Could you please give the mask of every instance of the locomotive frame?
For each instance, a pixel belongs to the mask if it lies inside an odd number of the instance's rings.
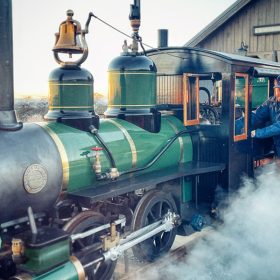
[[[219,119],[218,123],[204,122],[206,119],[197,118],[197,122],[192,125],[188,123],[186,127],[191,136],[194,150],[193,161],[178,165],[178,167],[150,173],[129,179],[114,181],[105,186],[106,191],[100,193],[100,189],[92,188],[69,194],[71,198],[86,204],[119,195],[125,190],[129,192],[170,181],[182,178],[193,181],[193,190],[195,194],[194,204],[198,207],[199,201],[212,203],[215,195],[214,191],[218,185],[225,191],[229,193],[239,188],[242,175],[253,177],[255,169],[261,165],[263,159],[270,159],[274,157],[272,139],[259,140],[250,138],[250,112],[273,94],[274,81],[280,72],[278,63],[247,57],[216,52],[208,50],[189,48],[172,47],[152,50],[148,50],[147,54],[156,64],[158,72],[157,77],[158,88],[157,97],[158,102],[157,107],[162,113],[174,115],[183,122],[185,109],[183,103],[184,87],[182,79],[186,79],[186,74],[201,77],[205,80],[207,75],[212,84],[215,76],[219,78],[220,88],[220,103],[215,105],[211,104],[201,104],[196,97],[195,102],[200,106],[201,114],[207,109]],[[236,108],[234,107],[235,89],[235,77],[236,73],[241,77],[246,76],[247,89],[246,134],[239,140],[234,134],[234,116]],[[254,83],[254,79],[260,80],[265,79],[267,83],[261,86],[261,91]],[[188,209],[190,205],[181,201],[176,201],[179,209]],[[183,220],[189,221],[190,213],[184,215],[183,211],[179,213]],[[170,103],[162,103],[161,93],[164,89],[166,98]],[[184,183],[180,182],[180,190],[172,192],[184,194]],[[178,95],[181,96],[181,103],[178,102]],[[182,85],[178,87],[178,77]],[[215,68],[215,72],[210,71]],[[166,89],[162,88],[165,84]],[[169,90],[170,95],[166,94]]]

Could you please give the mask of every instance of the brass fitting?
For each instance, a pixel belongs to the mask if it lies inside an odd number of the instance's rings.
[[[97,176],[101,174],[101,170],[102,168],[100,159],[100,155],[99,152],[104,149],[102,148],[97,146],[92,148],[92,151],[95,151],[95,161],[92,167],[93,169],[93,170]]]
[[[120,234],[116,229],[116,225],[115,223],[111,223],[110,232],[110,234],[105,236],[102,236],[101,238],[103,251],[106,251],[118,245],[120,240]]]
[[[119,177],[120,176],[117,168],[111,168],[109,174],[109,178],[113,180]]]
[[[138,33],[141,22],[140,19],[131,19],[130,21],[133,32]]]
[[[111,232],[111,240],[114,241],[115,241],[117,234],[116,228],[116,224],[114,223],[112,223],[111,226],[110,230]]]
[[[12,257],[15,263],[20,263],[22,262],[22,258],[24,253],[24,244],[22,240],[20,239],[13,238],[12,241]]]

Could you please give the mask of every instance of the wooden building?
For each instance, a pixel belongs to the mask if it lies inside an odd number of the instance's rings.
[[[238,0],[195,36],[184,45],[188,47],[197,47],[230,53],[236,53],[239,48],[239,52],[244,52],[249,56],[267,59],[275,61],[280,61],[280,0]]]

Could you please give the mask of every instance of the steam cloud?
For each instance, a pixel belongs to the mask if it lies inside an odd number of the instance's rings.
[[[229,206],[223,211],[222,215],[224,223],[200,240],[182,263],[170,265],[166,264],[161,271],[148,271],[147,275],[141,275],[141,279],[150,280],[161,279],[186,280],[280,280],[280,176],[279,168],[275,164],[264,168],[260,175],[258,175],[255,181],[245,178],[243,181],[243,187],[235,194],[230,199]]]

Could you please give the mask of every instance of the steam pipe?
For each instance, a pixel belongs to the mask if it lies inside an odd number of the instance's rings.
[[[169,139],[167,141],[165,145],[153,159],[148,163],[145,166],[117,173],[117,177],[112,178],[115,179],[120,176],[137,172],[145,170],[149,168],[159,160],[160,158],[174,142],[178,138],[183,135],[186,134],[193,132],[194,131],[182,130],[181,130],[172,137]],[[110,173],[106,172],[101,174],[100,174],[97,179],[98,180],[105,180],[112,179]]]
[[[14,98],[13,75],[13,41],[12,18],[12,0],[1,0],[0,3],[0,130],[17,130],[22,128],[22,123],[17,123],[16,115],[14,109]]]
[[[123,175],[132,173],[142,171],[149,168],[150,167],[160,159],[160,158],[166,151],[174,142],[176,139],[185,134],[189,134],[191,132],[186,130],[181,130],[168,140],[166,144],[165,145],[155,157],[146,165],[145,166],[134,169],[129,170],[127,171],[119,172],[120,177],[121,176]]]
[[[105,150],[109,158],[110,162],[111,168],[116,168],[115,160],[114,160],[113,156],[108,147],[98,132],[98,131],[92,124],[89,128],[90,132],[94,135],[95,135],[97,139],[101,145]]]

